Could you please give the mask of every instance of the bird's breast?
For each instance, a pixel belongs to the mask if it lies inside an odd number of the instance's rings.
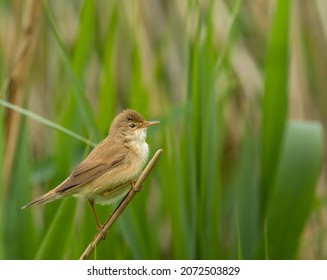
[[[140,163],[141,167],[142,168],[146,162],[148,158],[149,152],[149,148],[148,144],[144,141],[136,141],[135,144],[135,151],[138,155],[140,159]]]

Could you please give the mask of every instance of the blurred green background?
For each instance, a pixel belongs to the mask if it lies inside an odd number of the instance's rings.
[[[323,0],[308,1],[266,0],[241,1],[223,0],[180,0],[98,1],[0,0],[0,104],[0,159],[1,171],[0,208],[0,259],[78,259],[97,231],[88,203],[71,198],[23,210],[21,206],[54,187],[67,177],[74,166],[90,152],[92,145],[105,137],[113,117],[124,108],[133,108],[150,120],[160,120],[162,124],[147,131],[151,157],[159,147],[164,150],[156,166],[147,179],[143,191],[139,193],[96,249],[93,259],[327,259],[327,220],[325,128],[327,123],[327,2]],[[103,222],[115,206],[96,206]],[[90,141],[77,138],[73,132]]]

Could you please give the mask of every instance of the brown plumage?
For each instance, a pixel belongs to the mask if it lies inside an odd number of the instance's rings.
[[[97,222],[98,227],[101,227],[94,212],[93,203],[96,202],[103,204],[108,204],[113,202],[125,195],[131,187],[131,183],[139,176],[148,157],[148,146],[145,140],[147,127],[160,123],[158,122],[147,122],[138,112],[131,110],[125,110],[116,117],[112,124],[107,137],[95,147],[85,160],[80,163],[73,171],[69,177],[59,185],[45,194],[33,200],[21,208],[26,208],[35,205],[45,203],[71,195],[78,196],[88,199]]]

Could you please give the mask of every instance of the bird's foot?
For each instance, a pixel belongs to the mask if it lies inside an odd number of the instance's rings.
[[[106,235],[107,233],[103,230],[103,226],[100,224],[96,226],[98,227],[97,228],[100,235],[103,241],[104,240],[106,239]]]
[[[132,181],[131,183],[132,187],[135,192],[139,192],[139,191],[143,190],[143,186],[142,184],[139,188],[135,188],[136,182],[138,181]]]

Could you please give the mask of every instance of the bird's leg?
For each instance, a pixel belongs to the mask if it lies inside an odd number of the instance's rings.
[[[89,200],[89,203],[91,207],[92,212],[96,221],[98,231],[100,232],[102,239],[105,239],[106,237],[106,233],[104,233],[103,228],[103,227],[100,223],[96,214],[94,207],[94,200]]]

